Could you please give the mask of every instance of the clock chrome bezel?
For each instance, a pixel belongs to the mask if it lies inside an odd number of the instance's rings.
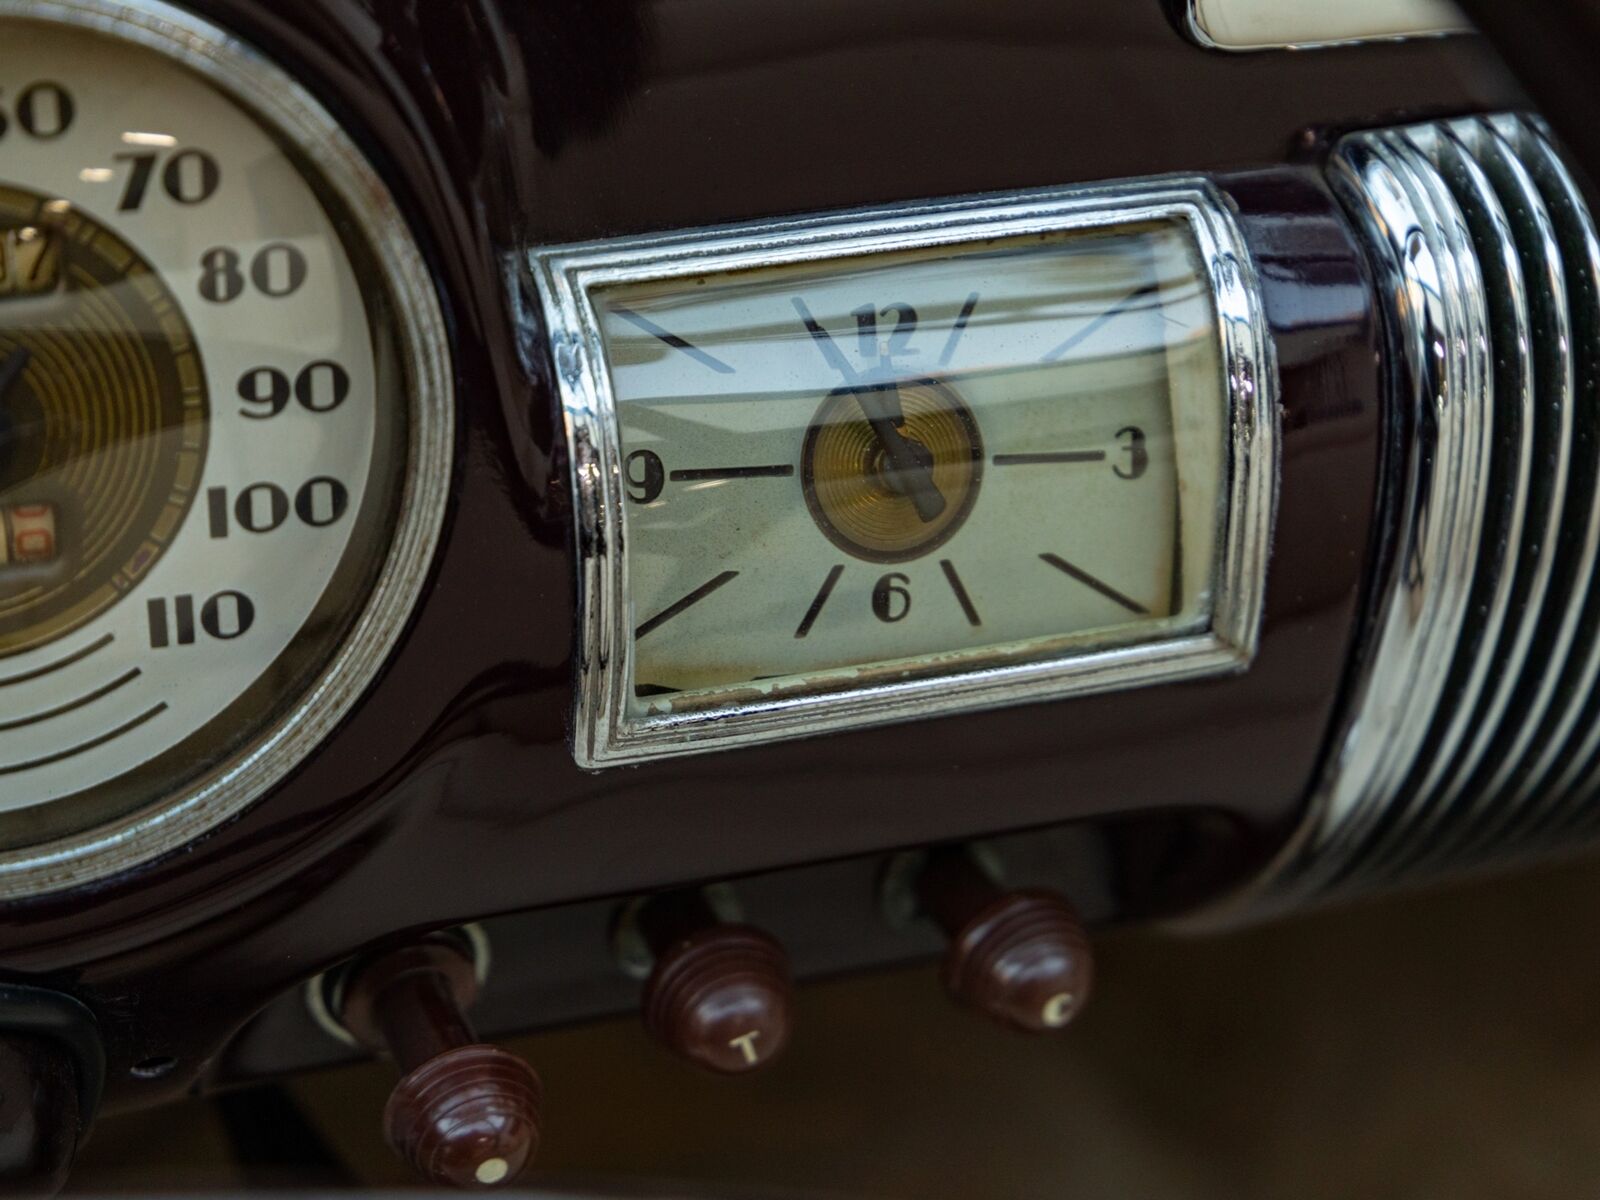
[[[598,768],[963,712],[1235,672],[1251,662],[1258,640],[1277,479],[1278,389],[1276,366],[1252,261],[1226,196],[1207,179],[1188,176],[957,199],[534,249],[526,258],[540,301],[567,433],[576,530],[578,639],[572,751],[580,767]],[[620,433],[593,293],[601,288],[724,272],[922,250],[989,239],[1108,228],[1175,219],[1187,224],[1209,278],[1229,407],[1227,478],[1210,629],[1163,634],[1148,642],[1075,650],[1037,661],[999,661],[993,647],[938,655],[938,665],[906,677],[840,690],[707,705],[686,713],[635,714],[628,707],[632,644],[625,554]]]

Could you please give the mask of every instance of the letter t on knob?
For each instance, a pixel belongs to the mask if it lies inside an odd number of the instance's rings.
[[[916,896],[922,911],[942,928],[949,940],[941,972],[946,989],[958,1000],[1012,1028],[1027,1032],[1046,1032],[1062,1028],[1076,1016],[1088,998],[1093,980],[1093,954],[1086,932],[1070,904],[1058,894],[1044,889],[1003,890],[966,848],[934,850],[916,880]]]
[[[655,959],[643,991],[642,1016],[646,1029],[656,1041],[695,1064],[721,1074],[740,1074],[759,1069],[775,1059],[787,1043],[792,1019],[793,992],[786,952],[772,936],[753,926],[720,920],[701,891],[670,893],[645,901],[634,917],[638,931]]]

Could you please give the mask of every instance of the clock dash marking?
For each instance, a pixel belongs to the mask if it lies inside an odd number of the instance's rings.
[[[973,603],[952,561],[948,559],[942,559],[939,564],[970,625],[978,628],[982,623]]]
[[[997,454],[993,456],[994,466],[1010,466],[1082,463],[1106,461],[1106,451],[1075,451]]]
[[[795,631],[794,637],[798,639],[806,637],[818,618],[844,570],[844,564],[836,564],[831,569],[813,600],[802,621]]]
[[[1122,607],[1135,614],[1145,616],[1149,615],[1148,609],[1108,584],[1057,555],[1049,552],[1038,555],[1042,560]]]
[[[698,347],[679,335],[673,333],[639,313],[619,305],[613,305],[611,311],[670,347],[685,354],[700,363],[721,374],[736,374],[735,368],[724,361]]]
[[[974,291],[967,298],[951,330],[939,360],[939,365],[943,367],[948,365],[952,358],[970,319],[980,299],[979,293]]]
[[[1158,291],[1158,284],[1150,283],[1139,288],[1100,314],[1041,358],[1040,362],[1055,362],[1107,324],[1134,306],[1137,301]]]
[[[736,571],[725,571],[694,590],[654,616],[641,623],[635,631],[636,641],[699,602],[729,582],[740,573]]]
[[[817,345],[825,360],[848,381],[855,381],[857,375],[826,329],[818,323],[802,298],[797,296],[792,298],[792,302],[805,327]]]
[[[674,482],[708,481],[753,478],[787,478],[795,475],[795,466],[787,464],[680,469],[671,471],[669,477]]]

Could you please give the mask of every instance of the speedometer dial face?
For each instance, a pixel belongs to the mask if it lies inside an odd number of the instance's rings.
[[[1260,313],[1231,221],[1209,191],[1176,185],[1141,195],[1136,187],[818,219],[813,226],[721,231],[554,250],[538,257],[579,457],[580,544],[595,548],[584,595],[592,647],[580,696],[578,758],[593,765],[1239,667],[1254,647],[1270,494],[1272,409]]]
[[[418,262],[375,178],[311,101],[264,63],[162,5],[63,4],[48,22],[0,2],[0,870],[39,879],[37,860],[52,860],[51,879],[73,877],[74,856],[130,844],[101,865],[149,853],[142,825],[200,828],[259,793],[349,701],[404,617],[395,557],[424,555],[438,515],[419,500],[418,471],[437,471],[444,396],[437,314]],[[319,681],[323,707],[304,706]]]

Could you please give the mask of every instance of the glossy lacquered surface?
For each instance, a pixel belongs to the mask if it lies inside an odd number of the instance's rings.
[[[411,5],[217,0],[204,7],[300,73],[371,154],[415,224],[455,334],[459,434],[451,510],[428,593],[368,700],[283,788],[185,853],[89,891],[10,905],[0,917],[5,969],[70,989],[95,1008],[109,1047],[109,1102],[146,1104],[189,1088],[247,1018],[276,996],[278,1013],[307,976],[396,931],[983,833],[1185,807],[1220,823],[1235,871],[1270,852],[1297,815],[1343,676],[1368,543],[1378,456],[1377,340],[1364,270],[1350,235],[1313,170],[1257,170],[1314,153],[1320,128],[1394,120],[1399,114],[1515,106],[1502,75],[1473,39],[1236,60],[1181,40],[1155,3],[767,4],[418,3]],[[914,724],[596,774],[579,772],[567,746],[573,677],[569,491],[546,360],[510,253],[526,245],[880,202],[1204,168],[1229,171],[1276,340],[1282,388],[1282,479],[1260,654],[1245,676]],[[1118,882],[1101,920],[1169,908],[1197,876],[1185,853],[1143,859],[1109,835],[1100,869]],[[609,948],[596,936],[570,956],[572,978],[611,978]],[[255,1044],[251,1072],[324,1056],[321,1048]],[[792,878],[796,920],[806,892],[840,876],[823,866]],[[862,937],[874,947],[899,944],[863,917]],[[535,1025],[544,1014],[524,1004],[515,1020]]]

